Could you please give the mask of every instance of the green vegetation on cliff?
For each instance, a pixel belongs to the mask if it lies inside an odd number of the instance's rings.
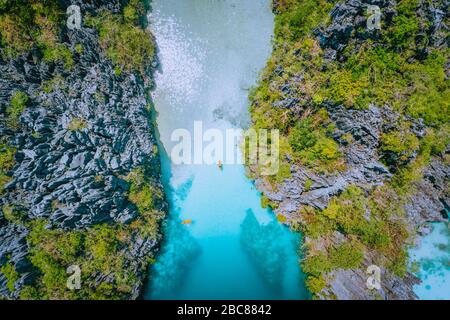
[[[123,14],[113,14],[109,12],[101,12],[98,16],[88,18],[86,24],[93,26],[99,31],[99,37],[100,45],[106,54],[117,67],[115,72],[118,74],[123,71],[137,71],[144,73],[154,58],[155,52],[155,47],[153,37],[149,30],[141,27],[142,22],[140,18],[144,15],[145,9],[141,0],[132,0],[124,9]]]
[[[142,170],[138,169],[129,174],[127,178],[130,184],[129,200],[137,206],[140,215],[129,224],[98,224],[88,229],[69,231],[51,229],[47,227],[48,221],[40,219],[27,223],[30,230],[27,240],[30,246],[30,260],[39,271],[39,277],[34,285],[23,287],[20,298],[25,299],[121,299],[129,297],[134,287],[140,280],[129,264],[140,262],[131,262],[126,256],[126,252],[131,250],[136,241],[145,238],[158,240],[160,236],[158,230],[161,219],[165,216],[164,212],[157,210],[155,204],[159,206],[163,199],[162,191],[155,188],[151,189],[152,181],[147,180]],[[67,268],[73,265],[78,266],[81,271],[81,290],[69,290],[66,284],[68,277]],[[155,257],[149,256],[147,261],[151,261]]]
[[[142,169],[135,169],[127,177],[127,179],[130,183],[130,188],[128,197],[131,202],[135,204],[141,216],[140,219],[135,220],[132,224],[133,228],[138,230],[142,236],[147,236],[153,239],[157,239],[159,236],[159,228],[160,220],[164,217],[164,213],[155,209],[155,203],[159,203],[163,201],[164,197],[162,190],[152,187],[155,183],[146,179],[145,175]]]
[[[47,62],[55,62],[62,61],[69,70],[73,65],[73,60],[72,55],[66,44],[60,42],[59,30],[64,22],[64,16],[63,11],[58,1],[52,0],[37,1],[25,0],[19,0],[17,1],[3,1],[0,5],[0,29],[1,43],[3,55],[7,58],[13,58],[36,47],[42,52],[43,60]]]
[[[119,225],[96,225],[88,230],[80,231],[72,231],[52,230],[46,228],[46,220],[37,220],[32,222],[30,234],[28,236],[28,242],[31,246],[30,259],[40,272],[40,277],[34,286],[25,286],[21,292],[21,299],[121,299],[131,293],[132,288],[138,281],[135,274],[125,265],[127,261],[124,256],[123,248],[130,246],[135,239],[131,226]],[[68,275],[65,270],[72,265],[80,266],[81,274],[81,290],[70,290],[67,286]],[[110,278],[108,282],[104,282],[104,277]]]
[[[15,149],[10,147],[5,144],[0,144],[0,195],[3,191],[3,187],[10,179],[10,178],[7,174],[12,168],[14,164],[14,159]]]
[[[153,248],[160,239],[159,227],[164,215],[164,196],[155,172],[146,172],[148,164],[143,164],[126,175],[115,174],[114,181],[120,181],[124,200],[118,206],[124,210],[124,220],[108,218],[64,227],[51,219],[35,218],[23,209],[28,203],[10,203],[12,197],[5,197],[1,209],[0,218],[6,227],[28,229],[26,239],[29,249],[27,258],[31,263],[33,277],[28,278],[24,287],[19,280],[24,270],[16,270],[13,260],[2,258],[0,272],[7,280],[6,285],[11,294],[1,298],[14,298],[19,294],[20,299],[128,299],[139,294],[148,264],[153,261]],[[62,2],[54,0],[37,1],[25,0],[14,1],[0,0],[0,44],[2,60],[26,59],[37,65],[50,64],[49,73],[54,69],[53,78],[41,83],[41,96],[61,90],[70,95],[76,88],[68,88],[65,72],[53,67],[63,66],[65,71],[70,71],[82,54],[91,49],[82,42],[75,44],[66,43],[66,9]],[[84,11],[83,22],[97,30],[101,49],[114,65],[116,74],[136,72],[144,74],[152,61],[155,53],[154,43],[150,31],[144,28],[146,7],[142,0],[132,0],[127,2],[121,1],[123,12],[113,13],[100,9],[97,15],[88,19]],[[3,186],[9,181],[16,151],[21,156],[20,150],[9,146],[8,138],[19,132],[19,119],[26,107],[35,106],[41,101],[31,85],[28,92],[12,91],[7,103],[1,106],[6,130],[13,133],[0,139],[0,193],[4,193]],[[90,122],[82,116],[71,119],[67,125],[68,135],[84,134]],[[67,269],[72,266],[80,267],[81,274],[81,289],[75,290],[68,289],[67,280],[71,274]],[[58,198],[52,200],[49,206],[53,212],[63,208],[68,204]],[[50,133],[32,132],[31,136],[37,140]],[[92,179],[95,184],[104,184],[103,177],[99,174]],[[104,104],[104,96],[99,92],[93,98]],[[19,186],[17,190],[7,192],[22,192]],[[83,30],[91,34],[96,30]],[[106,220],[113,222],[108,223],[100,222]]]
[[[333,130],[333,125],[329,122],[326,110],[322,109],[310,117],[298,120],[291,129],[288,136],[289,144],[292,150],[292,154],[295,160],[299,160],[302,164],[306,166],[323,168],[327,171],[332,171],[339,168],[343,169],[343,164],[341,160],[341,153],[339,150],[339,146],[333,139],[329,138],[327,134]]]
[[[27,94],[19,91],[14,93],[11,99],[10,104],[7,108],[6,111],[7,117],[8,115],[7,122],[8,126],[16,130],[19,126],[19,118],[22,113],[25,109],[29,100],[29,98]]]
[[[7,286],[9,291],[12,292],[15,290],[15,283],[18,279],[19,281],[19,275],[15,270],[13,265],[9,262],[8,262],[2,266],[0,270],[5,276],[7,280]]]
[[[277,128],[289,138],[289,146],[283,150],[280,160],[284,162],[284,153],[295,157],[295,150],[301,163],[308,166],[317,165],[324,170],[328,169],[341,170],[343,166],[330,163],[330,159],[338,161],[340,152],[328,137],[333,130],[327,126],[327,120],[317,125],[323,129],[312,128],[310,123],[317,122],[317,118],[325,118],[314,114],[324,112],[322,103],[342,104],[350,108],[365,109],[372,103],[381,106],[388,103],[397,111],[416,118],[423,118],[427,124],[437,130],[448,130],[450,113],[448,100],[449,88],[445,73],[445,65],[449,53],[448,49],[433,49],[425,60],[410,60],[420,48],[420,44],[414,45],[414,36],[404,23],[405,18],[419,20],[415,15],[416,0],[403,1],[399,7],[399,12],[390,26],[382,29],[382,34],[379,40],[367,40],[361,45],[350,42],[342,54],[342,62],[324,60],[323,51],[319,45],[318,40],[312,37],[312,30],[321,25],[325,25],[329,19],[328,14],[334,3],[327,1],[310,0],[306,1],[282,1],[277,8],[276,25],[276,36],[274,52],[263,73],[259,84],[251,94],[252,104],[251,108],[253,123],[256,128]],[[381,149],[400,148],[412,150],[418,149],[417,137],[406,136],[400,131],[394,130],[382,138]],[[295,106],[288,108],[274,107],[283,97],[288,86],[289,95],[296,95]],[[317,146],[299,145],[302,140],[309,144],[315,141]],[[406,43],[411,45],[406,49],[398,50]],[[399,123],[399,127],[404,127],[408,123]],[[308,130],[307,135],[299,138],[294,136],[304,135]]]
[[[310,171],[320,175],[329,175],[347,170],[343,147],[355,139],[348,133],[340,141],[333,139],[336,129],[328,114],[337,104],[356,110],[368,110],[370,103],[382,108],[388,107],[399,116],[380,136],[378,151],[381,159],[391,170],[394,177],[383,185],[369,189],[351,185],[339,195],[333,197],[325,211],[304,205],[287,223],[304,234],[308,239],[305,258],[302,262],[303,271],[308,274],[307,285],[313,294],[318,294],[326,285],[326,274],[336,269],[357,268],[365,252],[369,251],[378,264],[401,276],[406,272],[408,232],[406,227],[404,206],[415,189],[415,183],[423,178],[423,169],[434,155],[441,155],[450,141],[449,83],[445,72],[450,50],[444,45],[439,47],[426,46],[430,40],[424,31],[430,29],[430,22],[420,13],[418,0],[401,0],[396,7],[397,12],[390,21],[382,21],[382,29],[369,37],[364,27],[356,27],[337,59],[327,57],[317,30],[324,30],[332,21],[330,11],[338,1],[312,0],[284,0],[274,1],[275,21],[275,36],[273,53],[261,75],[258,85],[250,94],[253,128],[280,129],[280,169],[277,175],[266,178],[275,187],[291,176],[291,164],[305,167]],[[422,118],[426,127],[424,136],[418,135],[411,129],[415,120]],[[342,251],[330,244],[337,232],[344,235]],[[304,187],[305,193],[310,190],[313,181],[307,180]]]

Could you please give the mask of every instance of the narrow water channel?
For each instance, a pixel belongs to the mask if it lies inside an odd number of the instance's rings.
[[[300,237],[278,223],[272,212],[261,208],[260,197],[252,182],[245,175],[244,166],[236,164],[224,164],[222,171],[215,165],[175,165],[168,155],[176,142],[170,140],[173,130],[182,128],[193,132],[194,121],[202,121],[203,130],[213,127],[223,131],[229,128],[241,128],[248,124],[248,89],[253,85],[270,54],[273,28],[273,16],[270,9],[270,0],[153,0],[149,20],[158,45],[161,69],[155,78],[157,87],[153,94],[161,143],[164,150],[162,158],[163,179],[170,206],[169,220],[164,230],[165,239],[156,262],[151,269],[145,299],[304,299],[309,297],[303,283],[304,278],[299,268],[297,251],[300,245]],[[189,224],[181,224],[185,220],[191,220]]]

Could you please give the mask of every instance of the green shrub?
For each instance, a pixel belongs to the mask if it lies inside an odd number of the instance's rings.
[[[142,170],[135,170],[127,176],[127,180],[131,183],[128,198],[137,206],[138,210],[142,213],[148,212],[154,209],[153,194],[152,190],[150,186],[146,181],[145,176]]]
[[[331,262],[328,258],[326,253],[320,251],[320,253],[313,255],[308,256],[303,260],[302,265],[302,269],[306,274],[311,275],[315,277],[319,277],[323,274],[331,271],[333,267]]]
[[[78,54],[82,54],[84,51],[84,49],[82,45],[80,44],[76,44],[75,46],[75,50]]]
[[[3,48],[3,55],[7,57],[16,57],[23,52],[30,50],[32,46],[32,42],[23,31],[21,27],[18,23],[17,18],[13,15],[10,14],[0,15],[0,26],[1,44]]]
[[[357,268],[360,266],[363,259],[362,245],[355,241],[348,242],[341,245],[336,248],[327,248],[327,252],[321,251],[308,255],[307,258],[302,261],[302,270],[307,274],[306,285],[307,287],[314,297],[324,289],[327,283],[324,278],[324,275],[336,269],[352,269]]]
[[[425,61],[412,63],[405,66],[404,70],[405,78],[409,83],[411,89],[407,90],[406,111],[408,114],[416,118],[423,118],[426,124],[431,125],[436,127],[450,123],[450,103],[448,97],[450,93],[449,84],[446,74],[446,64],[449,58],[448,52],[432,51]]]
[[[396,276],[402,277],[406,274],[407,270],[407,267],[409,259],[408,252],[404,249],[397,252],[397,253],[393,258],[388,266],[389,270],[393,272]]]
[[[29,285],[26,285],[21,289],[19,298],[22,300],[40,300],[44,298],[41,294],[39,290],[39,289]]]
[[[419,21],[416,15],[416,8],[418,5],[418,0],[404,0],[399,2],[398,9],[398,15],[394,17],[393,21],[393,25],[387,32],[388,38],[392,46],[400,50],[404,49],[409,48],[414,44],[414,36],[418,33],[419,29]]]
[[[317,294],[321,292],[326,286],[327,284],[325,280],[322,275],[317,277],[313,276],[309,276],[306,281],[306,285],[309,291],[313,294]]]
[[[26,216],[26,213],[20,210],[19,210],[14,206],[5,204],[2,208],[3,215],[5,219],[11,222],[17,224],[23,224]]]
[[[385,222],[381,221],[373,221],[365,226],[365,228],[361,234],[361,241],[367,245],[371,248],[376,248],[380,249],[390,247],[392,240],[389,234],[389,230]]]
[[[289,141],[292,148],[295,152],[300,152],[315,145],[317,141],[317,138],[314,132],[314,129],[312,125],[312,118],[306,118],[308,119],[298,121],[297,125],[293,127],[290,133]]]
[[[329,80],[329,86],[326,91],[329,95],[329,98],[334,102],[339,104],[343,104],[348,107],[352,107],[367,108],[367,106],[360,106],[357,102],[361,94],[361,90],[365,85],[362,78],[354,79],[351,72],[345,69],[342,70],[336,70],[330,75]]]
[[[25,108],[29,100],[29,98],[27,94],[19,91],[19,92],[14,93],[14,94],[11,99],[10,106],[7,110],[8,115],[15,118],[19,117]]]
[[[424,154],[434,155],[434,156],[443,154],[445,152],[446,148],[450,143],[450,124],[445,124],[441,128],[437,130],[433,129],[428,129],[427,133],[421,142],[421,152]]]
[[[139,17],[136,8],[130,5],[127,5],[124,9],[123,15],[126,22],[130,22],[135,23],[138,19]]]
[[[96,27],[99,32],[100,44],[102,48],[114,64],[126,71],[138,71],[143,74],[153,59],[155,52],[155,48],[152,35],[147,29],[142,29],[127,20],[134,19],[134,15],[129,8],[127,11],[125,20],[121,15],[115,15],[105,12],[94,18],[88,19],[89,24]]]
[[[110,227],[106,225],[97,225],[92,228],[91,232],[87,235],[86,240],[86,245],[92,255],[93,260],[92,261],[94,267],[99,269],[107,273],[109,272],[110,260],[115,258],[111,256],[111,252],[116,252],[119,246],[119,242],[115,234],[115,230]]]
[[[366,207],[366,197],[363,190],[355,186],[351,185],[338,197],[333,198],[330,202],[327,208],[322,211],[323,215],[330,219],[337,220],[346,233],[353,233],[358,229],[360,224],[363,224]]]
[[[293,155],[303,164],[310,167],[316,166],[320,167],[323,171],[335,171],[343,168],[341,160],[342,154],[339,149],[339,145],[332,139],[327,136],[327,129],[318,125],[317,116],[299,120],[297,123],[291,130],[289,134],[289,143],[293,151]],[[313,125],[313,121],[317,122]]]
[[[276,15],[275,30],[276,38],[284,38],[296,40],[310,32],[322,22],[325,22],[328,18],[328,12],[332,7],[334,1],[314,0],[296,1],[289,0],[280,2],[278,9],[279,14]]]
[[[313,181],[309,178],[305,181],[304,188],[306,192],[310,190],[313,184]]]
[[[5,172],[5,173],[10,170],[11,170],[14,164],[14,155],[16,150],[4,144],[0,144],[0,168],[1,172]]]
[[[342,268],[343,269],[347,269],[358,268],[363,259],[362,245],[353,240],[352,242],[343,244],[336,248],[332,248],[325,252],[321,251],[317,254],[308,256],[302,263],[302,270],[309,275],[314,277],[318,277],[334,269]]]
[[[405,131],[392,131],[382,135],[381,138],[381,145],[380,149],[384,152],[389,152],[395,154],[399,161],[405,161],[409,159],[413,153],[419,150],[419,141],[417,137],[412,133]]]
[[[359,267],[363,259],[362,246],[358,242],[354,241],[349,243],[345,243],[334,249],[330,250],[329,254],[332,265],[333,263],[333,268],[354,269]]]
[[[359,267],[363,259],[362,245],[355,241],[343,244],[335,248],[331,248],[327,249],[327,252],[321,251],[314,254],[310,254],[307,258],[302,261],[302,269],[307,275],[306,285],[312,294],[314,295],[323,290],[326,286],[326,282],[323,277],[323,275],[333,270],[341,268],[344,269],[353,269]]]
[[[303,206],[298,213],[298,215],[303,223],[301,226],[295,225],[295,229],[300,229],[307,236],[316,239],[323,236],[325,237],[331,234],[337,227],[336,222],[320,213],[320,211],[309,206]]]
[[[287,222],[287,218],[283,215],[279,214],[276,216],[278,221],[281,223],[285,223]]]
[[[116,66],[115,67],[114,69],[114,73],[116,76],[120,76],[122,73],[122,71],[120,67]]]
[[[6,174],[13,168],[14,164],[14,155],[16,150],[4,144],[0,144],[0,195],[3,191],[3,186],[12,179]]]
[[[55,62],[62,61],[66,69],[71,70],[74,64],[72,53],[66,45],[57,43],[47,43],[43,45],[44,49],[43,50],[43,60],[47,62]]]
[[[60,43],[58,36],[59,30],[63,22],[64,11],[60,6],[59,2],[55,0],[36,1],[28,0],[20,0],[16,1],[10,1],[5,9],[0,12],[0,27],[1,43],[4,48],[2,52],[4,56],[14,58],[21,54],[30,50],[34,44],[42,51],[45,62],[53,62],[62,61],[69,70],[73,65],[73,60],[72,55],[66,45]]]
[[[19,118],[22,113],[25,109],[29,100],[29,98],[27,94],[23,92],[19,91],[15,92],[11,98],[10,103],[6,110],[8,117],[7,122],[8,120],[8,125],[16,129],[19,125]]]
[[[261,207],[264,208],[276,209],[278,207],[278,203],[272,201],[264,195],[262,195],[261,198]]]
[[[164,213],[156,209],[156,204],[160,202],[163,198],[163,192],[159,188],[155,188],[149,179],[145,175],[142,169],[134,169],[125,179],[130,183],[130,187],[128,197],[131,202],[135,204],[141,216],[131,224],[131,227],[135,229],[139,229],[142,235],[148,236],[152,238],[158,238],[159,222],[164,216]]]
[[[15,283],[19,280],[19,276],[12,263],[8,262],[2,266],[0,270],[6,278],[7,280],[7,287],[8,289],[11,293],[15,291]]]
[[[285,179],[289,179],[291,176],[291,164],[285,161],[281,161],[280,163],[279,161],[279,167],[277,172],[276,175],[269,176],[270,181],[273,183],[280,183],[284,182]]]
[[[58,74],[51,79],[49,80],[43,81],[41,86],[44,93],[50,93],[57,89],[65,89],[65,85],[64,80],[62,76]]]
[[[30,260],[34,266],[35,266],[41,271],[42,275],[40,281],[41,285],[45,288],[44,295],[53,298],[64,297],[66,288],[65,287],[67,278],[66,274],[65,269],[51,254],[43,250],[32,249],[30,252]]]

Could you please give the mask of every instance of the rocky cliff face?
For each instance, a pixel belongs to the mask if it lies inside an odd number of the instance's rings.
[[[303,38],[294,36],[298,28],[308,22],[308,18],[289,25],[285,20],[296,18],[289,10],[301,10],[285,1],[274,1],[274,8],[282,35],[278,35],[271,64],[263,75],[261,89],[257,89],[252,106],[253,120],[258,125],[263,122],[259,117],[260,113],[277,120],[279,113],[284,117],[277,127],[294,148],[292,139],[294,128],[289,123],[309,119],[318,122],[317,109],[326,110],[327,120],[320,124],[326,131],[326,137],[337,143],[340,156],[334,163],[337,170],[321,168],[331,157],[315,158],[315,152],[325,150],[305,145],[296,159],[295,150],[281,151],[281,162],[287,164],[289,172],[275,182],[269,178],[258,176],[258,168],[251,168],[257,179],[257,187],[262,190],[281,221],[304,232],[305,256],[303,267],[309,278],[308,285],[318,299],[417,299],[412,286],[421,281],[408,271],[399,273],[392,267],[390,254],[417,242],[419,236],[428,232],[427,221],[447,221],[449,206],[448,184],[450,175],[448,133],[432,139],[443,144],[441,151],[433,154],[422,163],[423,149],[407,146],[402,154],[383,147],[389,134],[398,129],[401,123],[408,123],[405,133],[421,142],[435,124],[425,123],[422,117],[413,116],[394,107],[395,99],[382,104],[372,99],[363,108],[354,103],[361,95],[350,101],[338,101],[339,96],[332,94],[338,90],[332,87],[334,74],[322,83],[314,80],[313,72],[327,72],[344,69],[352,56],[361,55],[355,64],[361,64],[365,57],[360,54],[378,47],[387,52],[396,50],[390,43],[393,33],[366,29],[368,5],[380,7],[382,28],[389,29],[402,13],[404,2],[347,0],[326,2],[320,6],[330,6],[329,15],[316,24]],[[421,21],[414,35],[415,49],[410,52],[407,63],[421,63],[433,52],[448,52],[448,1],[419,1],[410,7],[410,14]],[[395,245],[374,244],[366,238],[368,227],[379,224],[401,224],[408,234],[397,248],[390,251]],[[371,264],[381,267],[381,289],[369,290],[366,284],[368,278],[367,269]],[[341,262],[336,254],[344,244],[350,244],[357,253],[343,257],[345,261],[355,258],[356,264]],[[402,191],[395,186],[403,171],[411,170],[419,175],[402,186]],[[376,238],[389,237],[395,244],[393,228],[383,228]],[[276,94],[272,100],[259,94],[264,88]],[[302,63],[295,72],[283,62]],[[349,187],[362,192],[357,196],[344,193]],[[345,91],[351,91],[361,84],[354,81]],[[448,75],[448,54],[442,70]],[[328,91],[318,95],[320,85]],[[397,89],[393,86],[385,95],[391,94]],[[319,159],[312,165],[308,162],[310,158]],[[405,81],[405,85],[414,88],[414,83]],[[301,41],[313,44],[307,49]],[[360,220],[364,228],[360,228],[355,222]],[[322,1],[308,1],[317,6]],[[403,28],[408,22],[404,21],[400,24]],[[403,102],[404,95],[396,98]],[[267,100],[271,101],[270,107],[266,107]],[[375,61],[382,58],[380,52]],[[319,69],[312,70],[317,63]],[[289,28],[281,29],[286,23]],[[442,100],[441,105],[449,105]],[[407,144],[405,139],[400,144]]]
[[[15,271],[0,273],[0,296],[17,299],[23,286],[39,287],[46,271],[39,267],[37,256],[30,258],[29,252],[43,250],[29,240],[34,221],[45,221],[45,230],[58,230],[62,235],[76,232],[87,239],[96,234],[94,226],[100,225],[115,232],[124,232],[126,240],[116,238],[110,252],[102,252],[105,260],[114,255],[123,257],[119,266],[97,267],[84,273],[83,262],[98,259],[93,249],[86,244],[83,248],[84,260],[72,262],[80,265],[84,280],[94,293],[101,286],[110,285],[108,291],[117,291],[120,298],[137,298],[141,292],[149,260],[155,253],[160,237],[158,233],[145,233],[146,214],[156,225],[164,215],[165,205],[161,190],[159,162],[147,91],[152,85],[150,73],[119,71],[101,49],[97,29],[84,25],[81,30],[62,29],[60,36],[73,58],[73,66],[69,69],[61,62],[50,63],[43,60],[40,51],[35,47],[17,57],[0,59],[0,129],[3,146],[15,150],[14,164],[6,174],[9,178],[3,189],[0,201],[3,211],[0,215],[0,266],[11,265]],[[102,12],[120,13],[123,8],[119,1],[76,1],[84,17]],[[25,109],[19,116],[19,125],[14,128],[8,125],[8,108],[16,92],[25,93],[28,98]],[[126,288],[118,288],[118,273],[124,271],[137,279]],[[53,259],[63,271],[69,265],[56,255]],[[140,204],[143,197],[150,197],[151,207]],[[52,294],[39,296],[36,298],[52,298]],[[71,3],[59,3],[63,9]],[[114,297],[114,293],[108,292],[106,297]],[[76,298],[87,298],[81,293]],[[105,240],[105,236],[99,236],[99,241]],[[74,298],[63,295],[56,298]],[[153,61],[145,61],[148,67]]]

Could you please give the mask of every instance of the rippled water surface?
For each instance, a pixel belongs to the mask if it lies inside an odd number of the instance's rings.
[[[170,217],[165,230],[165,239],[158,259],[151,269],[146,295],[147,299],[302,299],[308,297],[298,263],[299,237],[277,222],[272,212],[260,207],[260,196],[251,181],[247,179],[243,165],[225,165],[221,171],[216,165],[174,165],[164,153],[162,163],[164,182],[170,205]],[[201,120],[205,130],[209,128],[227,129],[245,126],[248,122],[248,89],[252,86],[270,54],[273,28],[273,16],[270,10],[270,0],[153,0],[150,18],[151,26],[160,50],[161,72],[156,74],[157,87],[153,97],[158,114],[157,121],[162,145],[169,154],[174,144],[170,138],[174,129],[183,128],[192,131],[194,121]],[[193,220],[191,224],[180,224],[185,219]]]

